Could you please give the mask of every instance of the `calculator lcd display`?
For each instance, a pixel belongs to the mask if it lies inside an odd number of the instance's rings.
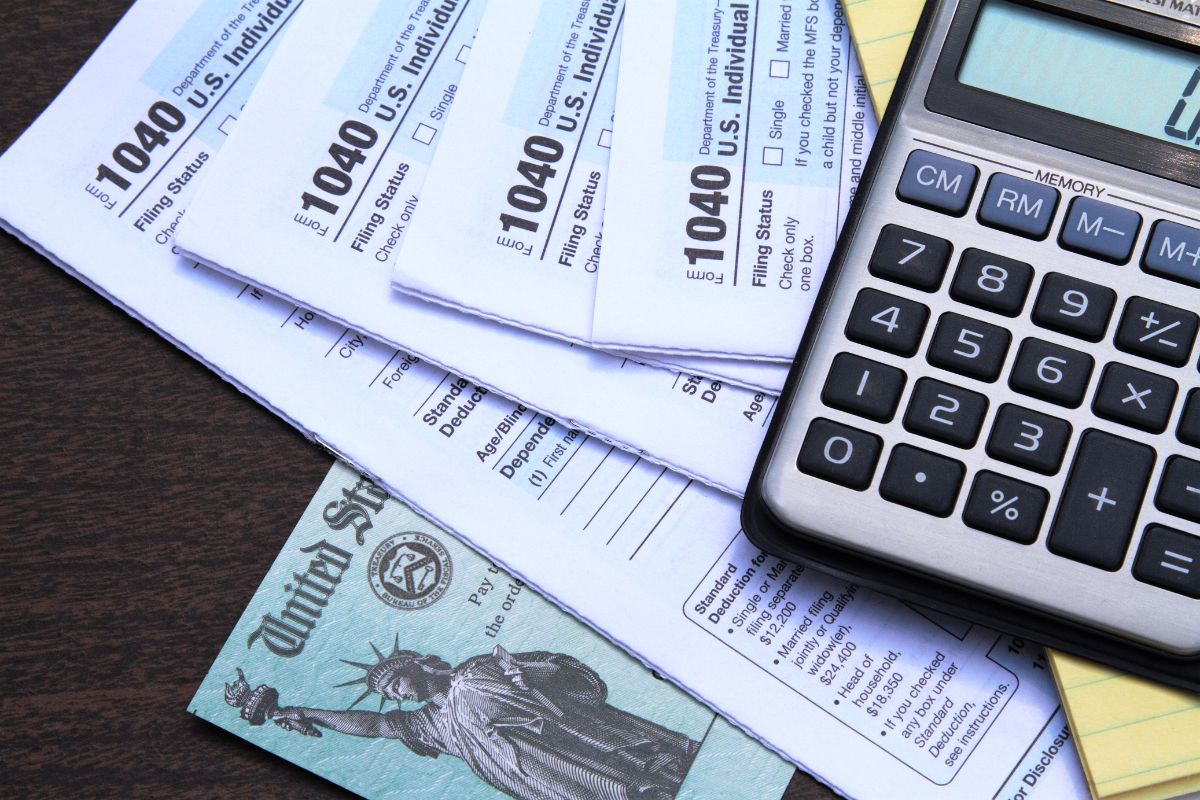
[[[1029,103],[1193,149],[1200,149],[1200,54],[1154,42],[1003,0],[986,0],[980,12],[958,74],[959,82]]]

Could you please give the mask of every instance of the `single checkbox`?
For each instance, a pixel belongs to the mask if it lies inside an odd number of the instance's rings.
[[[771,60],[769,66],[769,76],[773,78],[788,78],[790,74],[790,61],[786,60]]]
[[[430,144],[437,132],[437,129],[420,122],[412,136],[413,139],[423,144]]]
[[[456,59],[459,63],[466,64],[471,50],[471,45],[462,45],[456,57]]]
[[[776,147],[764,147],[762,155],[762,164],[772,166],[778,166],[783,164],[783,149]]]
[[[611,148],[612,132],[610,129],[603,129],[600,134],[598,141],[598,146],[606,149]]]
[[[218,127],[218,130],[225,135],[228,136],[237,120],[236,116],[227,115]]]

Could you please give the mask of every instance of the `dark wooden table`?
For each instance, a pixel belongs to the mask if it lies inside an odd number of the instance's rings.
[[[332,461],[286,425],[148,330],[5,234],[0,234],[0,470],[0,795],[8,797],[184,798],[345,797],[347,793],[186,714],[186,704]],[[130,4],[120,0],[19,2],[0,0],[0,150],[5,149],[55,96]],[[786,796],[790,800],[830,798],[833,794],[798,772]]]

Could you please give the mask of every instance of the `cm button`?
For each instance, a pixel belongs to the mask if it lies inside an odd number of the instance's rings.
[[[907,161],[897,191],[898,196],[904,201],[956,216],[962,216],[968,207],[978,175],[978,170],[973,165],[941,155],[922,150],[913,150]]]

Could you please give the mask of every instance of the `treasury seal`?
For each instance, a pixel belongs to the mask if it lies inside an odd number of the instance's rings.
[[[419,532],[407,532],[391,536],[376,547],[371,556],[368,567],[370,585],[378,598],[391,607],[404,610],[416,610],[430,605],[443,596],[450,584],[453,573],[452,561],[448,552],[436,538]]]

